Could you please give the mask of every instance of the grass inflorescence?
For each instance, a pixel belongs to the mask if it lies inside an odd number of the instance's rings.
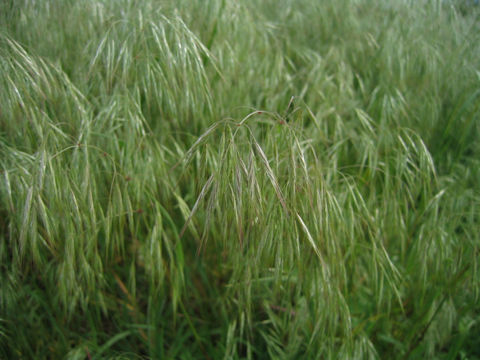
[[[357,0],[324,1],[188,0],[175,1],[27,0],[0,3],[0,358],[48,358],[89,359],[112,358],[253,359],[480,358],[479,282],[480,140],[480,90],[478,9],[474,2]]]

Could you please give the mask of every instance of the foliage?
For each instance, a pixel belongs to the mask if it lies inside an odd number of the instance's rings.
[[[479,285],[478,267],[480,191],[479,84],[479,34],[475,10],[466,13],[440,2],[419,2],[348,0],[311,1],[155,0],[24,1],[0,4],[0,357],[88,359],[113,358],[287,358],[331,359],[346,358],[480,358]]]

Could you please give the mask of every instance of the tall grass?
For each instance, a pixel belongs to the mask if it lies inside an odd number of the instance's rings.
[[[24,1],[0,4],[0,357],[88,359],[113,358],[320,358],[479,358],[479,273],[478,269],[480,192],[479,83],[479,35],[476,6],[466,11],[444,2],[336,1],[232,1],[228,0],[134,1]]]

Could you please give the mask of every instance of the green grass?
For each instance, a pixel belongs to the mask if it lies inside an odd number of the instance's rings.
[[[479,257],[480,237],[480,36],[478,8],[466,2],[361,0],[243,0],[119,1],[114,0],[1,1],[0,7],[0,358],[131,359],[274,359],[480,359]]]

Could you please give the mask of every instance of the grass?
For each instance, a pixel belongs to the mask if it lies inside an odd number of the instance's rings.
[[[0,358],[47,358],[88,359],[117,358],[296,359],[399,358],[479,359],[480,315],[479,299],[480,121],[478,7],[467,2],[352,1],[254,1],[208,0],[154,1],[50,0],[46,1],[3,1],[0,11]]]

